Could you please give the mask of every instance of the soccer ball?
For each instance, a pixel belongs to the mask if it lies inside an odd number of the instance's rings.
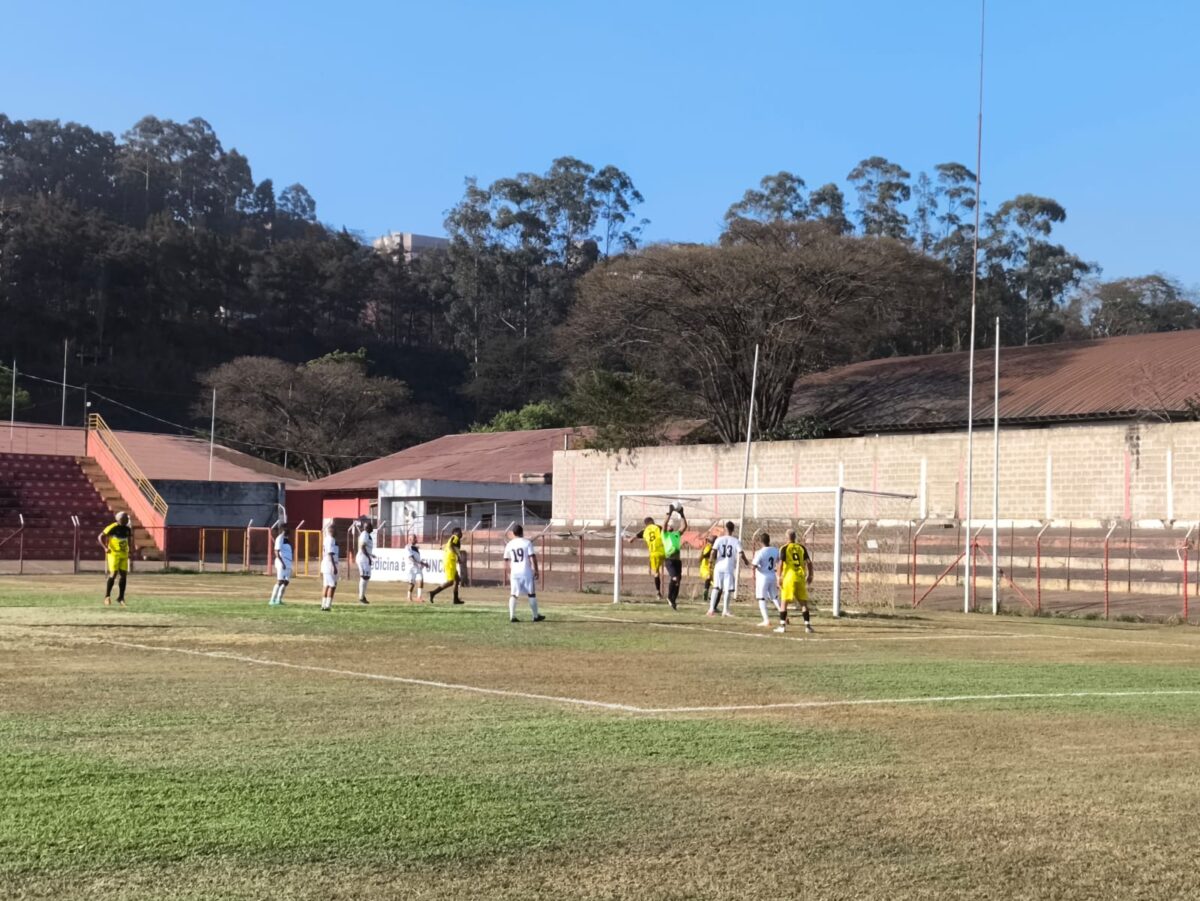
[[[670,512],[677,512],[682,515],[683,513],[683,506],[681,502],[677,502],[670,505]]]

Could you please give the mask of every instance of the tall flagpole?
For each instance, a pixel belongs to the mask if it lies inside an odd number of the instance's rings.
[[[964,545],[963,611],[970,613],[972,556],[973,472],[973,419],[977,292],[980,213],[984,67],[984,43],[986,12],[986,0],[981,0],[979,87],[977,134],[976,179],[971,292],[969,350],[967,445]]]
[[[213,468],[213,456],[215,437],[215,417],[216,391],[214,387],[212,395],[212,407],[210,433],[210,447],[208,471],[208,480],[212,482]]]
[[[62,397],[60,426],[65,426],[66,401],[67,389],[68,346],[68,339],[64,337],[64,351],[63,366],[62,389]]]
[[[999,573],[998,561],[999,555],[998,537],[999,525],[999,465],[1000,461],[999,444],[999,431],[1000,417],[999,410],[1000,348],[1001,344],[1000,331],[1000,316],[995,317],[995,345],[993,387],[993,467],[992,530],[991,552],[992,562],[992,614],[998,616],[999,608],[998,579]]]
[[[14,438],[15,422],[15,408],[17,385],[17,365],[15,357],[13,361],[12,373],[10,415],[9,451],[12,452]]]
[[[759,359],[759,345],[756,343],[752,374],[752,378],[746,434],[746,446],[744,468],[743,492],[748,490],[751,454],[752,429],[754,418],[758,363]],[[744,521],[745,517],[747,496],[743,493],[738,524],[738,535],[740,540],[745,541]],[[735,574],[740,568],[739,561],[734,560]],[[735,587],[734,596],[736,596],[737,575],[735,575]]]
[[[752,375],[752,380],[746,434],[746,446],[744,468],[743,491],[748,489],[751,453],[752,430],[755,406],[755,397],[759,356],[759,345],[756,343]],[[746,506],[746,494],[743,493],[738,526],[739,537],[744,538],[744,522]]]

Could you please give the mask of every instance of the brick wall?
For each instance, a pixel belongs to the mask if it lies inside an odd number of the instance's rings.
[[[1000,431],[1000,518],[1005,521],[1029,523],[1050,520],[1200,521],[1200,423],[1090,424]],[[916,517],[954,519],[965,513],[966,432],[756,443],[752,453],[750,486],[771,487],[843,485],[918,495],[911,512]],[[618,491],[742,487],[745,445],[642,448],[618,455],[594,451],[559,451],[554,454],[553,517],[567,523],[612,521]],[[974,519],[991,518],[993,437],[989,427],[976,432],[974,452]],[[707,502],[724,515],[735,515],[741,499],[726,497]]]

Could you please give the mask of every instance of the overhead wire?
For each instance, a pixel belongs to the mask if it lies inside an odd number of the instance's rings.
[[[18,375],[18,379],[25,378],[52,385],[82,391],[87,391],[89,395],[143,417],[192,435],[208,438],[210,434],[209,430],[204,430],[178,423],[137,408],[97,391],[89,385],[85,387],[64,382],[60,379],[47,379],[22,370]],[[307,451],[298,448],[264,444],[222,435],[212,432],[211,437],[216,441],[223,443],[236,444],[258,450],[269,450],[301,455],[312,455],[335,459],[360,460],[378,459],[379,454],[341,454]]]

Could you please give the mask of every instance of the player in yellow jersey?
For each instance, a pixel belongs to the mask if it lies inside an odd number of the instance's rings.
[[[125,598],[127,579],[130,566],[130,555],[132,543],[132,531],[128,514],[120,512],[115,516],[115,521],[107,526],[98,536],[99,545],[105,550],[107,580],[104,604],[110,606],[113,584],[117,582],[119,591],[117,602],[119,606],[125,606]]]
[[[711,533],[706,533],[703,539],[704,543],[700,553],[700,557],[699,574],[704,583],[702,597],[706,599],[709,597],[712,579],[712,563],[710,558],[712,553],[713,541]]]
[[[443,548],[444,556],[444,567],[446,581],[441,585],[431,590],[428,596],[429,602],[433,603],[436,595],[447,588],[453,588],[453,604],[463,604],[459,594],[459,588],[462,583],[459,562],[461,549],[462,529],[455,526]]]
[[[785,631],[788,624],[788,602],[798,602],[807,633],[812,633],[808,603],[808,589],[813,580],[813,561],[806,547],[797,541],[797,536],[795,530],[788,530],[787,535],[787,543],[780,549],[779,568],[781,592],[780,605],[780,624],[774,631],[781,633]]]
[[[629,540],[632,542],[642,538],[645,542],[649,555],[649,569],[653,578],[658,599],[662,600],[661,581],[661,572],[666,556],[666,552],[663,542],[662,531],[651,516],[644,519],[644,527]]]

